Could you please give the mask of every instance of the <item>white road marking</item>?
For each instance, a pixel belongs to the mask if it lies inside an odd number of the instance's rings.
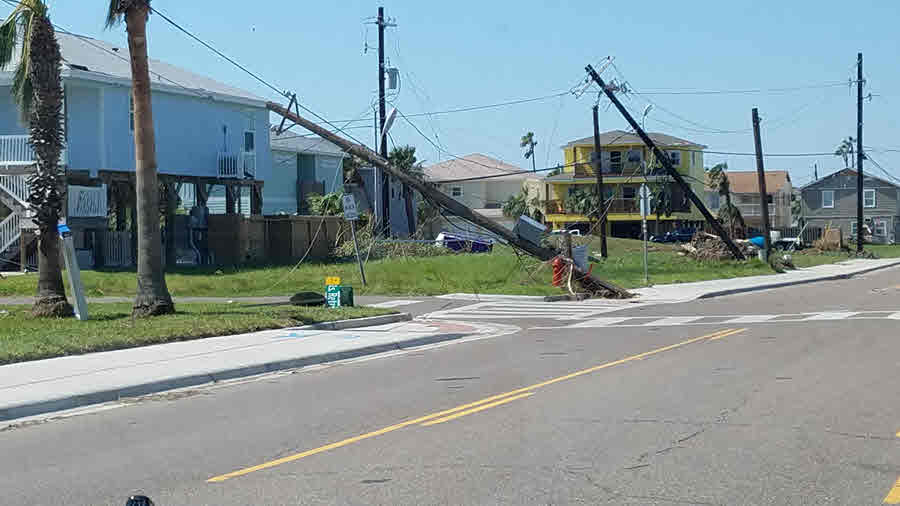
[[[668,317],[663,317],[657,320],[645,323],[644,326],[668,326],[688,324],[692,322],[707,317],[705,316],[672,316]]]
[[[900,320],[900,312],[896,312],[888,316],[889,319],[895,319]]]
[[[611,326],[631,319],[627,317],[602,317],[600,318],[595,318],[581,323],[575,324],[570,326],[570,328],[579,328],[598,327]]]
[[[823,312],[804,318],[804,321],[823,320],[839,320],[846,319],[854,315],[858,314],[858,312]]]
[[[375,304],[372,304],[368,307],[387,308],[392,308],[406,305],[415,304],[421,301],[415,300],[393,300],[391,301],[387,301]]]
[[[724,324],[729,324],[760,323],[766,322],[773,319],[779,315],[748,315],[738,317],[722,322]]]

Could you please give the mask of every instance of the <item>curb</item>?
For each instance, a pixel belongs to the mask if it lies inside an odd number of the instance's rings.
[[[849,279],[856,276],[879,270],[895,267],[900,265],[900,260],[877,266],[870,267],[856,271],[847,273],[831,275],[807,279],[778,282],[755,286],[730,289],[726,289],[705,293],[695,298],[694,300],[711,298],[728,295],[792,286],[832,280]]]
[[[411,321],[413,318],[410,313],[396,313],[378,316],[319,323],[298,327],[295,330],[342,330],[367,327],[402,322]]]
[[[577,293],[574,295],[568,294],[547,296],[543,297],[543,302],[551,302],[576,301],[578,302],[590,299],[592,298],[591,294],[585,293]]]
[[[74,396],[62,397],[0,408],[0,423],[28,417],[147,395],[173,390],[268,373],[349,359],[413,347],[460,339],[469,335],[452,333],[421,337],[346,350],[286,359],[267,363],[243,366],[196,374],[187,375],[117,388],[113,388]],[[295,328],[309,330],[335,330],[365,327],[412,320],[411,314],[401,313],[374,317],[325,323]]]

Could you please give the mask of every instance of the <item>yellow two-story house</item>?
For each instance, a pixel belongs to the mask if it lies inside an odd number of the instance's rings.
[[[641,219],[638,195],[641,184],[647,183],[652,195],[662,195],[669,200],[670,216],[661,215],[658,224],[655,212],[648,214],[648,226],[650,234],[659,234],[680,226],[687,227],[700,225],[703,216],[690,202],[684,192],[665,171],[660,162],[656,160],[651,151],[636,134],[619,130],[614,130],[600,134],[600,161],[605,191],[607,206],[607,234],[617,237],[639,237],[641,233]],[[588,217],[574,202],[581,193],[595,191],[597,180],[593,164],[594,140],[592,136],[570,142],[563,147],[565,164],[558,172],[542,179],[545,202],[544,220],[552,229],[579,228],[584,232],[591,229],[599,220],[602,210],[593,210]],[[703,164],[703,152],[706,146],[661,133],[649,133],[651,140],[668,156],[676,170],[683,176],[696,194],[702,197],[705,191],[705,172]]]

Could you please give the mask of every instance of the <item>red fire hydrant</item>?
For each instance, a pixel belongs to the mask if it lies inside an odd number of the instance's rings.
[[[555,286],[560,286],[565,283],[567,272],[568,265],[562,258],[558,257],[553,260],[552,265],[553,272],[552,277],[552,284]]]

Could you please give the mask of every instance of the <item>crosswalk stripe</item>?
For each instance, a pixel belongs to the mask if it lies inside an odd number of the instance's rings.
[[[644,326],[662,326],[683,325],[706,317],[704,316],[673,316],[671,317],[664,317],[660,319],[645,323]]]
[[[900,312],[896,312],[886,317],[890,319],[895,319],[900,320]],[[900,437],[899,435],[898,437]]]
[[[749,315],[745,316],[742,316],[735,318],[722,322],[724,324],[732,324],[755,323],[759,323],[766,322],[773,319],[777,317],[777,315]]]
[[[858,312],[823,312],[804,318],[803,321],[826,320],[839,320],[846,319],[854,315],[858,314]]]
[[[581,328],[610,326],[632,319],[629,317],[602,317],[600,318],[594,318],[584,322],[572,325],[569,327]]]

